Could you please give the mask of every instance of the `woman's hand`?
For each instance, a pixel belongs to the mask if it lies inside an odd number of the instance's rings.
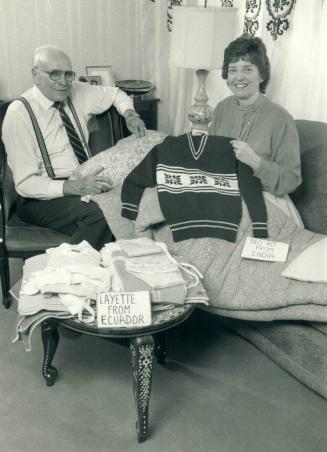
[[[261,159],[256,153],[246,142],[239,140],[231,140],[231,141],[236,159],[240,161],[249,166],[255,171],[257,170],[260,164]]]

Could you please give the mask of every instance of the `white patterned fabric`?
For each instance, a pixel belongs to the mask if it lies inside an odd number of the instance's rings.
[[[177,255],[194,265],[204,275],[203,285],[209,297],[211,311],[219,315],[242,319],[262,321],[271,320],[305,320],[327,322],[327,311],[326,306],[327,288],[325,283],[302,282],[282,277],[281,272],[308,247],[325,238],[326,236],[309,231],[294,223],[291,218],[276,206],[266,200],[268,216],[269,237],[273,240],[288,243],[290,247],[287,263],[269,262],[241,259],[241,254],[246,236],[249,236],[250,220],[245,203],[243,203],[243,216],[241,221],[236,244],[223,240],[210,238],[185,240],[180,242],[173,242],[171,232],[167,224],[163,223],[163,219],[158,202],[152,203],[157,194],[156,187],[148,189],[148,194],[152,191],[152,196],[147,196],[147,202],[140,205],[140,213],[135,225],[135,230],[138,236],[145,235],[157,241],[166,243],[169,251],[172,255]],[[116,217],[114,225],[118,240],[124,238],[125,226],[119,227],[119,220],[126,219]],[[115,194],[113,189],[109,194],[108,199]]]
[[[114,187],[123,182],[125,178],[155,145],[159,144],[166,137],[163,133],[151,130],[147,130],[145,136],[141,138],[137,138],[133,135],[118,141],[116,145],[96,155],[78,167],[73,173],[73,178],[78,179],[85,176],[99,171],[103,168],[101,175],[109,178],[112,185]]]

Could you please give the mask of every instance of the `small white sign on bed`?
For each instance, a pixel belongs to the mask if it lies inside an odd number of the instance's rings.
[[[286,262],[289,246],[287,243],[278,242],[269,240],[250,237],[247,237],[245,241],[241,256],[241,257],[251,259],[267,261]]]

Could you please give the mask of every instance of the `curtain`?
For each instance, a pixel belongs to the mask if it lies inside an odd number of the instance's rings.
[[[258,26],[255,35],[261,37],[266,45],[271,65],[271,79],[267,91],[267,96],[284,107],[297,119],[308,119],[327,122],[327,90],[326,86],[327,74],[327,66],[325,52],[327,45],[327,0],[297,0],[289,17],[289,28],[275,40],[267,28],[267,24],[271,18],[268,13],[267,0],[249,1],[249,4],[262,4],[257,18]],[[169,66],[168,61],[169,55],[165,53],[165,58],[161,60],[160,66],[162,86],[165,86],[165,95],[163,102],[168,102],[169,108],[163,105],[161,110],[165,117],[165,128],[169,133],[178,134],[189,128],[189,123],[187,119],[187,110],[193,102],[197,81],[191,70],[176,69]],[[211,71],[207,80],[207,91],[209,98],[209,103],[213,106],[229,94],[226,82],[221,79],[220,71]],[[235,31],[235,38],[243,33],[247,0],[233,0],[233,6],[238,8],[238,21]],[[156,39],[157,46],[164,46],[166,51],[169,46],[169,37],[163,27],[154,29],[155,34],[160,33],[161,37]],[[163,23],[165,21],[165,12],[168,0],[155,0],[152,4],[157,11],[161,10]],[[203,6],[203,0],[184,0],[183,4]],[[221,6],[221,1],[215,0],[208,0],[207,6]]]
[[[140,35],[139,31],[141,18],[139,14],[139,0],[0,0],[0,60],[1,64],[0,79],[0,99],[10,99],[20,94],[32,85],[31,68],[32,55],[37,46],[48,44],[58,45],[70,56],[74,69],[78,76],[85,73],[85,66],[101,66],[108,65],[112,66],[116,80],[125,79],[139,79],[142,75],[142,57]]]
[[[325,56],[327,43],[327,2],[322,0],[297,0],[292,14],[290,18],[290,28],[281,36],[274,41],[266,29],[262,30],[261,37],[267,45],[271,64],[271,81],[268,86],[267,96],[284,107],[297,119],[307,119],[327,122],[327,91],[326,87],[327,73],[327,65]],[[262,19],[267,21],[267,11]]]
[[[158,127],[160,131],[167,133],[172,133],[169,124],[169,106],[170,102],[169,91],[169,69],[168,65],[169,51],[169,32],[167,26],[167,0],[156,0],[156,2],[148,0],[138,0],[137,2],[139,9],[140,26],[139,31],[142,56],[142,78],[152,82],[155,86],[155,90],[150,94],[160,99],[158,106]]]
[[[31,63],[34,50],[38,45],[53,44],[63,49],[70,57],[77,76],[85,74],[85,66],[111,66],[116,80],[129,79],[144,79],[153,82],[156,88],[151,94],[160,99],[159,108],[159,129],[170,134],[173,129],[169,124],[175,123],[169,117],[170,96],[187,97],[191,87],[187,90],[184,81],[182,91],[174,89],[177,84],[168,81],[180,75],[171,75],[168,64],[169,48],[169,32],[167,26],[167,12],[170,0],[0,0],[0,100],[11,99],[19,95],[32,85]]]
[[[309,119],[315,119],[320,121],[327,122],[327,88],[326,84],[327,78],[327,62],[326,58],[327,38],[327,0],[322,0],[322,6],[320,10],[320,18],[316,38],[314,41],[313,58],[313,64],[311,68],[311,75],[308,88],[309,90],[309,96],[307,104],[303,110],[306,112],[306,117]],[[300,116],[303,115],[301,111]]]
[[[170,16],[173,0],[138,0],[140,21],[141,26],[139,30],[142,53],[142,59],[143,77],[147,80],[152,81],[155,85],[156,89],[154,93],[160,100],[159,105],[158,126],[159,130],[168,134],[176,134],[187,125],[186,111],[191,102],[192,89],[193,83],[193,75],[192,71],[180,70],[169,65],[170,34],[171,20]]]
[[[153,82],[157,89],[152,94],[159,98],[159,129],[166,133],[179,134],[188,129],[187,110],[193,102],[197,82],[193,71],[171,67],[169,61],[170,32],[168,31],[167,14],[171,5],[178,2],[173,0],[0,0],[0,99],[14,98],[32,85],[30,67],[34,48],[43,44],[55,44],[64,49],[72,59],[73,66],[78,75],[85,74],[85,65],[111,65],[116,79],[144,79]],[[295,118],[327,121],[327,87],[327,65],[325,55],[327,44],[327,0],[297,0],[289,19],[290,27],[275,41],[266,27],[269,17],[266,5],[267,0],[261,0],[261,8],[257,19],[258,23],[257,36],[261,36],[267,47],[272,69],[267,95],[290,111]],[[213,106],[230,93],[221,77],[220,71],[211,71],[207,80],[208,103]],[[234,0],[233,5],[238,8],[238,22],[235,32],[235,37],[242,34],[247,0]],[[182,4],[203,5],[203,0],[183,0]],[[208,0],[208,6],[221,6],[221,0]],[[260,2],[251,0],[252,4]]]

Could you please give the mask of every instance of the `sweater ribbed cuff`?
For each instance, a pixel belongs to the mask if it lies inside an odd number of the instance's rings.
[[[270,237],[268,235],[267,223],[262,223],[258,224],[253,224],[253,236],[257,238],[266,238]]]
[[[138,208],[132,207],[131,205],[127,205],[127,206],[123,204],[121,212],[121,216],[131,220],[136,220],[138,213]]]

